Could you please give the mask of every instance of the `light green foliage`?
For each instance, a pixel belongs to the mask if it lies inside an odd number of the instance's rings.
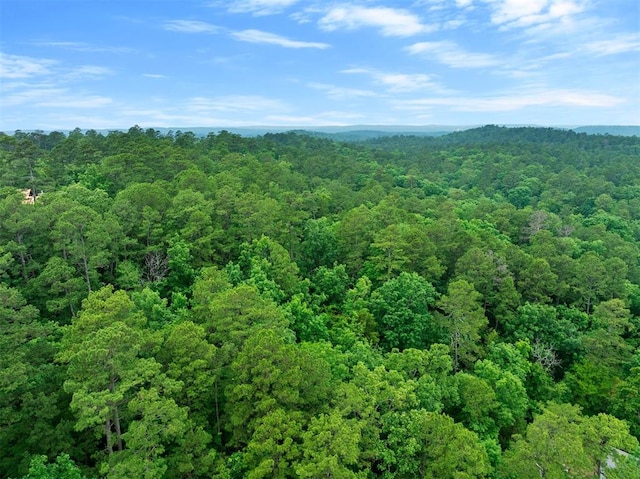
[[[234,288],[225,289],[212,296],[207,305],[206,309],[199,314],[197,319],[201,318],[210,342],[220,348],[222,355],[222,361],[226,363],[231,361],[242,347],[247,338],[253,333],[266,329],[275,331],[278,335],[287,336],[291,333],[287,328],[287,320],[281,309],[272,301],[263,297],[254,286],[242,284]]]
[[[196,419],[199,424],[206,425],[210,422],[216,425],[216,431],[220,432],[219,418],[220,414],[217,391],[220,368],[218,361],[217,348],[206,341],[206,333],[203,327],[188,321],[169,326],[166,331],[166,338],[158,353],[157,358],[163,365],[165,373],[170,379],[183,382],[183,386],[180,390],[172,395],[178,404],[189,408],[190,417]]]
[[[640,416],[637,411],[640,411],[640,367],[636,366],[631,369],[628,376],[621,382],[616,385],[613,392],[614,394],[612,402],[612,411],[617,417],[627,420],[631,431],[637,438],[640,438]]]
[[[299,293],[292,297],[290,301],[283,306],[283,310],[285,314],[289,319],[289,328],[296,334],[296,338],[300,341],[315,341],[327,339],[329,335],[327,326],[322,315],[317,314],[304,300],[303,294]]]
[[[337,252],[336,237],[330,219],[325,217],[307,220],[304,225],[302,240],[300,246],[300,257],[297,262],[305,273],[310,273],[320,266],[330,267],[334,265],[337,259]]]
[[[226,390],[229,408],[229,426],[234,444],[246,444],[263,417],[278,408],[311,412],[321,407],[327,399],[330,389],[330,366],[322,359],[298,350],[294,344],[287,343],[274,330],[256,331],[249,336],[242,350],[231,365],[231,381]]]
[[[497,437],[499,431],[495,421],[496,414],[500,407],[495,391],[487,381],[465,372],[461,372],[455,375],[458,391],[458,395],[457,399],[449,409],[452,416],[463,423],[470,429],[483,437],[489,437],[493,438]]]
[[[70,458],[68,454],[62,454],[55,458],[55,463],[47,463],[47,456],[37,456],[32,459],[29,468],[29,472],[21,479],[87,479],[80,470]]]
[[[513,431],[523,427],[525,417],[528,411],[529,405],[528,396],[522,381],[519,377],[509,371],[505,371],[490,360],[481,360],[476,363],[474,369],[474,374],[488,383],[494,389],[498,408],[490,415],[494,417],[495,423],[501,432],[508,431],[508,438]]]
[[[374,237],[374,242],[370,245],[373,252],[369,260],[379,274],[377,278],[382,281],[390,279],[402,272],[415,272],[427,278],[432,282],[438,280],[445,271],[436,256],[436,247],[429,237],[427,229],[423,224],[400,223],[390,225],[378,232]]]
[[[395,478],[466,479],[488,477],[492,469],[486,450],[479,441],[478,436],[446,415],[418,410],[391,416],[385,426],[387,433],[385,471],[381,477]]]
[[[615,449],[634,450],[638,445],[637,439],[630,435],[626,423],[604,414],[587,418],[581,414],[579,407],[566,404],[555,404],[551,403],[534,420],[528,427],[524,436],[518,439],[505,455],[503,471],[504,477],[532,478],[580,478],[597,477],[606,469],[605,460],[610,459],[616,462],[618,458]]]
[[[185,294],[190,291],[192,284],[194,280],[195,272],[192,265],[192,258],[189,244],[175,236],[170,242],[169,248],[167,249],[168,263],[167,261],[168,270],[168,274],[164,285],[171,294],[179,292]]]
[[[301,440],[303,424],[302,413],[294,411],[286,411],[279,408],[269,412],[258,420],[252,436],[246,448],[244,459],[247,470],[246,477],[251,479],[272,478],[283,478],[295,476],[294,468],[302,456]]]
[[[263,235],[259,240],[255,240],[250,243],[242,243],[238,265],[240,272],[240,279],[247,284],[254,286],[267,297],[279,302],[295,293],[300,291],[301,282],[298,276],[299,272],[297,265],[291,261],[289,254],[279,243]]]
[[[140,475],[143,469],[147,478],[160,477],[164,472],[163,461],[158,458],[164,450],[162,444],[176,435],[182,435],[184,431],[171,432],[172,428],[182,427],[186,413],[178,408],[173,400],[163,397],[180,389],[181,384],[161,374],[161,365],[154,359],[146,356],[156,348],[156,337],[143,329],[146,321],[125,292],[106,287],[89,296],[84,302],[81,312],[65,330],[58,359],[68,365],[65,389],[72,397],[70,406],[77,419],[76,430],[81,431],[87,429],[95,431],[96,437],[102,437],[106,445],[107,456],[101,464],[101,471],[109,476]],[[170,421],[164,424],[156,421]]]
[[[452,374],[452,358],[446,345],[434,344],[428,350],[406,349],[401,352],[393,351],[387,355],[386,362],[387,369],[403,372],[406,378],[417,381],[416,393],[420,408],[429,411],[438,412],[442,411],[445,402],[449,403],[457,394],[454,380]]]
[[[311,419],[309,426],[302,435],[303,439],[302,448],[305,456],[295,470],[299,477],[305,478],[330,477],[347,479],[365,477],[364,471],[358,471],[358,461],[360,454],[359,444],[363,422],[356,419],[345,419],[336,409],[330,412]]]
[[[440,325],[448,333],[453,362],[453,370],[458,371],[461,365],[468,367],[478,356],[481,333],[489,325],[480,302],[481,296],[467,280],[458,280],[449,283],[447,294],[441,297],[435,305],[443,312],[439,317]]]

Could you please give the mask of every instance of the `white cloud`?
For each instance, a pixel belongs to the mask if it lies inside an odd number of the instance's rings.
[[[375,83],[385,86],[392,92],[407,92],[426,89],[436,91],[441,91],[442,89],[434,80],[431,75],[423,74],[415,74],[393,73],[382,72],[374,69],[362,68],[354,68],[343,70],[342,73],[353,74],[365,74],[370,76]]]
[[[408,53],[414,55],[427,55],[444,64],[453,68],[480,68],[500,65],[502,62],[499,58],[491,54],[468,52],[462,49],[454,43],[449,41],[437,41],[433,42],[422,42],[416,43],[405,48]]]
[[[185,33],[217,33],[221,31],[220,27],[202,21],[190,20],[172,20],[164,23],[164,27],[166,30]]]
[[[475,112],[490,112],[511,111],[531,107],[543,106],[548,107],[578,107],[607,108],[623,103],[623,98],[597,92],[559,89],[546,89],[548,90],[515,92],[509,94],[484,97],[436,97],[395,102],[395,107],[402,110],[419,111],[433,107],[442,106],[448,107],[456,111]]]
[[[87,95],[82,92],[74,91],[68,88],[62,88],[53,84],[47,83],[34,84],[24,83],[12,83],[8,85],[10,92],[2,97],[2,103],[5,107],[22,105],[31,107],[62,108],[97,108],[110,104],[112,100],[108,97],[96,95]]]
[[[58,97],[64,94],[66,90],[50,84],[40,84],[34,85],[26,83],[3,83],[4,94],[2,100],[3,107],[22,105],[31,105],[40,101],[45,101],[49,99]]]
[[[166,78],[166,76],[161,74],[144,73],[142,76],[149,78],[159,79]]]
[[[51,74],[51,68],[58,62],[52,60],[7,54],[0,52],[0,78],[17,79],[29,78]]]
[[[356,121],[366,117],[364,115],[352,112],[330,111],[324,111],[316,114],[300,116],[301,115],[270,115],[265,118],[270,124],[276,124],[284,126],[301,126],[303,125],[316,126],[320,125],[325,126],[342,126],[352,124]]]
[[[229,3],[228,11],[232,13],[251,13],[257,16],[261,16],[275,14],[279,13],[298,2],[298,0],[236,0]]]
[[[272,44],[288,48],[308,48],[325,49],[331,46],[325,43],[300,41],[293,40],[271,33],[252,29],[250,29],[231,33],[236,40],[253,43],[261,43]]]
[[[307,85],[311,88],[325,92],[327,96],[333,99],[347,99],[359,97],[375,97],[379,95],[373,91],[367,90],[357,89],[344,87],[340,87],[335,85],[312,82]]]
[[[562,21],[572,16],[583,12],[585,9],[586,0],[483,0],[489,5],[492,10],[491,20],[493,24],[502,26],[504,28],[532,27],[532,26]]]
[[[589,42],[584,45],[584,49],[588,52],[599,56],[612,55],[630,52],[636,52],[640,51],[640,34],[636,33],[620,35],[615,38]]]
[[[112,103],[111,98],[100,96],[75,96],[75,93],[71,95],[53,98],[36,102],[34,106],[40,107],[61,108],[98,108],[103,107]]]
[[[90,44],[83,42],[57,41],[50,41],[46,42],[33,42],[32,45],[40,47],[53,48],[60,48],[70,50],[83,52],[106,53],[137,53],[136,49],[128,47],[99,46]]]
[[[114,73],[111,69],[104,67],[92,65],[85,65],[79,67],[72,70],[64,76],[66,80],[91,79],[97,79],[102,78],[109,75],[113,75]]]
[[[368,7],[353,5],[344,5],[331,8],[318,22],[321,28],[328,31],[333,31],[341,28],[353,30],[363,27],[370,27],[379,28],[383,35],[406,37],[422,33],[434,31],[435,27],[423,24],[417,16],[403,9],[396,9],[384,7]]]
[[[255,95],[230,95],[216,98],[196,97],[189,99],[186,104],[186,110],[199,113],[210,112],[235,112],[240,110],[247,111],[281,111],[287,108],[281,101]]]

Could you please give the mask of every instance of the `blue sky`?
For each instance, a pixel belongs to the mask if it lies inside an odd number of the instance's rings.
[[[415,1],[197,0],[0,0],[0,131],[43,129],[158,127],[318,126],[323,125],[432,125],[529,124],[546,125],[640,124],[640,3],[636,0],[419,0]]]

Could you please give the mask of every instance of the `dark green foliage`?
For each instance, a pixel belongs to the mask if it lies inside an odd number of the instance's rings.
[[[639,477],[637,456],[640,398],[640,142],[637,137],[598,136],[553,129],[487,127],[436,137],[395,136],[350,143],[294,132],[247,138],[224,131],[201,138],[194,132],[162,132],[134,127],[127,131],[0,134],[0,476],[33,478],[136,477],[171,479],[293,477],[475,478],[556,477]],[[37,193],[33,204],[23,195],[26,188]]]

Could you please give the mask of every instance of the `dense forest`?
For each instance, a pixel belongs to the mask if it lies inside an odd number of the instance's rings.
[[[436,137],[390,136],[349,144],[294,131],[247,138],[224,131],[206,136],[133,127],[127,131],[19,132],[0,136],[0,477],[39,479],[130,478],[456,478],[579,478],[638,479],[640,470],[640,139],[548,129],[485,127]]]

